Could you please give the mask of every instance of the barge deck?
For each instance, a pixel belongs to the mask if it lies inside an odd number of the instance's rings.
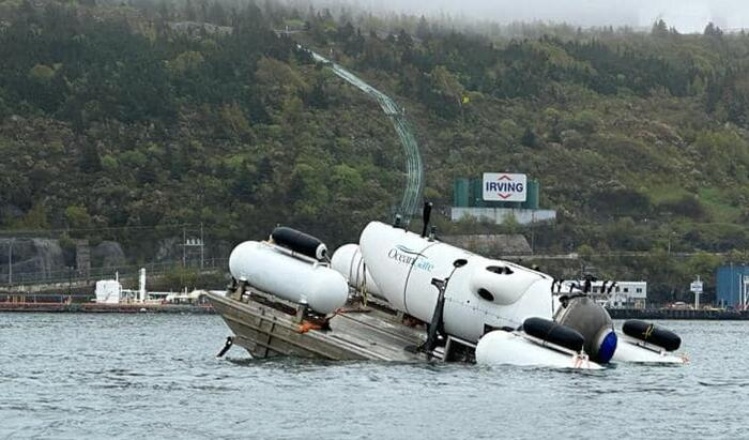
[[[351,304],[338,311],[327,323],[329,328],[324,329],[316,327],[303,318],[303,312],[290,303],[284,303],[255,291],[248,295],[230,292],[225,296],[209,293],[207,297],[213,307],[222,317],[235,335],[231,341],[244,348],[255,358],[265,358],[279,356],[289,356],[333,360],[365,360],[407,362],[423,362],[428,356],[417,349],[428,338],[422,324],[413,327],[403,324],[403,315],[376,307]]]

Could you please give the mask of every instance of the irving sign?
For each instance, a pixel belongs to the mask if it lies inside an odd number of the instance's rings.
[[[491,173],[483,173],[483,201],[490,201],[525,202],[527,197],[526,174]]]

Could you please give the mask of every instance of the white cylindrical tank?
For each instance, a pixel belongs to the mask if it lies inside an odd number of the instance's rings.
[[[501,328],[505,327],[518,328],[527,317],[552,318],[552,277],[506,261],[488,259],[459,248],[437,241],[431,241],[416,234],[378,222],[371,222],[364,230],[360,238],[360,249],[367,268],[383,296],[396,308],[426,322],[431,321],[439,292],[431,280],[450,278],[445,291],[444,326],[447,333],[472,341],[477,341],[486,331],[486,327]],[[461,267],[455,268],[456,260],[461,260]]]
[[[382,298],[382,294],[380,293],[379,289],[364,263],[361,252],[357,244],[346,244],[337,249],[334,253],[331,260],[331,267],[335,270],[343,275],[351,286],[361,291],[366,290],[367,293]]]
[[[252,241],[240,243],[232,252],[229,259],[230,272],[235,279],[245,281],[261,290],[292,302],[306,304],[314,311],[325,314],[333,312],[344,305],[348,298],[348,285],[342,275],[329,267],[309,259],[296,258],[278,249],[271,244]]]
[[[475,351],[477,365],[503,365],[532,366],[562,368],[601,369],[601,366],[591,361],[582,359],[573,354],[567,353],[542,346],[517,333],[498,330],[487,333],[478,341]]]
[[[141,268],[139,272],[139,297],[138,299],[141,304],[146,302],[146,268]]]

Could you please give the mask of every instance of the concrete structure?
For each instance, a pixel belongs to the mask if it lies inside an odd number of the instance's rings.
[[[500,225],[512,216],[518,224],[526,225],[534,223],[553,221],[556,219],[556,211],[552,210],[521,209],[503,208],[472,207],[451,207],[451,219],[453,222],[458,221],[466,217],[472,217],[481,220],[488,220]]]
[[[76,265],[77,275],[84,278],[88,278],[91,273],[91,249],[88,240],[75,240],[76,250]]]
[[[471,235],[463,235],[441,236],[441,241],[470,251],[484,256],[498,258],[507,255],[520,256],[533,254],[532,249],[526,238],[520,234],[473,234]]]

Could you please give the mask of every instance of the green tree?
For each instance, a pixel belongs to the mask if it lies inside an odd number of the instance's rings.
[[[87,210],[84,206],[76,205],[70,205],[65,210],[65,218],[69,228],[74,229],[82,229],[91,227],[91,217]]]

